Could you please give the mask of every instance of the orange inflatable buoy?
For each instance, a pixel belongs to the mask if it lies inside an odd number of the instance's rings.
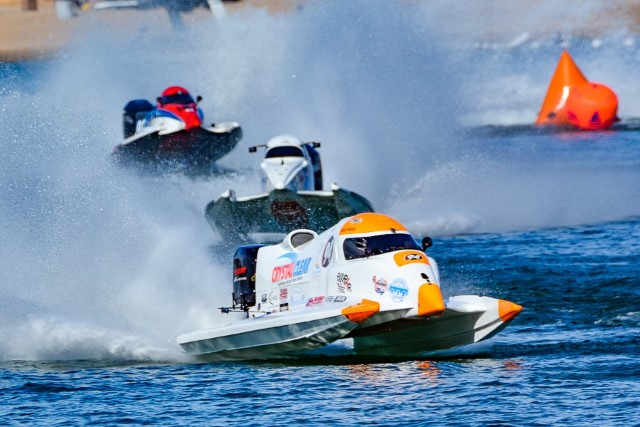
[[[616,94],[608,87],[602,84],[589,82],[585,82],[572,88],[569,96],[566,102],[567,118],[570,123],[579,129],[588,130],[603,130],[609,128],[614,122],[619,120],[617,117],[617,112],[618,102]]]
[[[617,114],[618,103],[616,94],[608,87],[601,84],[589,82],[577,66],[566,49],[562,54],[553,75],[536,122],[540,125],[572,125],[582,130],[604,130],[611,126],[613,122],[618,121]]]
[[[587,82],[587,80],[566,50],[562,52],[560,59],[553,75],[536,122],[536,124],[557,124],[561,125],[567,123],[566,112],[566,101],[569,95],[570,88],[581,83]]]

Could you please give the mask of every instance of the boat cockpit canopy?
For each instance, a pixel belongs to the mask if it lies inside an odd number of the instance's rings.
[[[299,147],[293,146],[277,146],[269,149],[265,154],[265,158],[286,157],[305,157],[302,151]]]
[[[421,250],[421,248],[411,235],[406,233],[389,233],[387,234],[363,237],[356,237],[344,239],[343,248],[345,259],[348,260],[363,258],[399,250]]]
[[[195,102],[191,95],[187,93],[178,93],[170,95],[161,97],[158,100],[161,105],[174,104],[184,104],[182,105],[191,104],[195,104]]]

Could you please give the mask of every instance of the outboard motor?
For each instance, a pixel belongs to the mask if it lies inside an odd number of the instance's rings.
[[[314,142],[305,144],[307,147],[307,151],[309,155],[312,165],[314,173],[314,190],[323,190],[323,185],[322,170],[320,156],[319,152],[315,148],[321,147],[319,142]]]
[[[233,263],[233,291],[232,295],[233,301],[233,308],[239,305],[241,310],[247,311],[249,307],[255,306],[256,302],[255,286],[257,257],[259,248],[266,245],[259,244],[254,245],[248,245],[239,247],[234,254]]]
[[[155,108],[149,101],[143,99],[141,100],[134,100],[130,101],[125,105],[123,113],[123,131],[125,139],[135,134],[137,122],[145,118],[148,113]]]

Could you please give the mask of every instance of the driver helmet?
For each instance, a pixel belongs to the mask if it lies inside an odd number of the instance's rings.
[[[188,91],[184,88],[180,86],[170,86],[163,91],[161,95],[157,100],[160,106],[167,104],[191,104],[195,102]]]

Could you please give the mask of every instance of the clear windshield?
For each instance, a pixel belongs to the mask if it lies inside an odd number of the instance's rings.
[[[300,148],[293,146],[281,146],[277,147],[274,147],[268,150],[265,154],[265,158],[282,157],[304,157],[302,150]]]
[[[391,233],[382,235],[363,237],[349,238],[344,241],[343,249],[346,260],[357,259],[394,251],[410,249],[413,250],[422,250],[410,234],[402,233]]]

